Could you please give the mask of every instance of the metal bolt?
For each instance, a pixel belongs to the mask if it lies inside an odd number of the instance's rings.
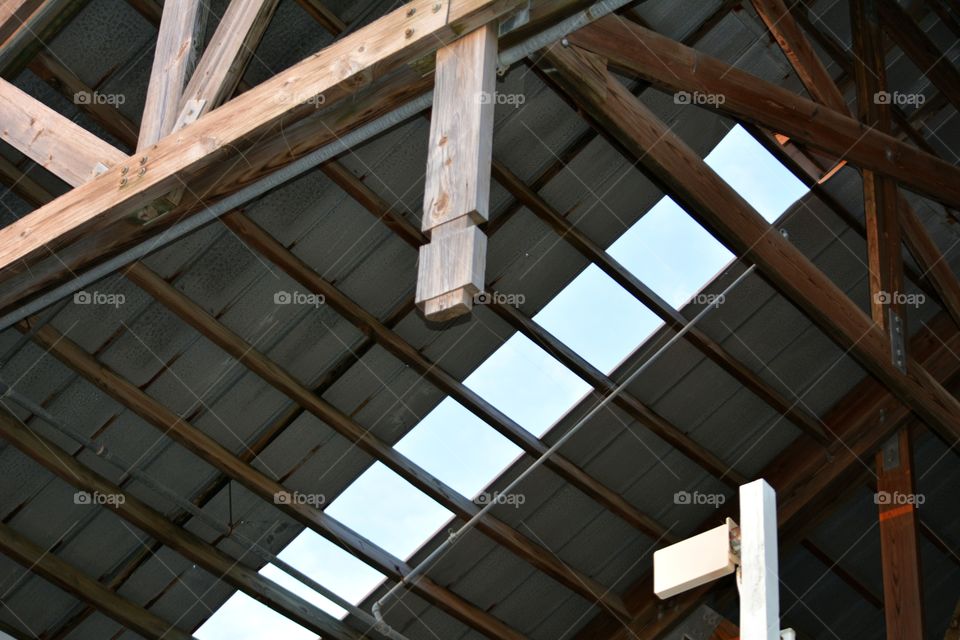
[[[405,37],[409,39],[413,36],[414,32],[414,30],[410,28],[407,28],[405,32]]]
[[[142,156],[139,161],[141,165],[147,164],[148,158],[147,156]]]
[[[569,47],[570,45],[570,43],[568,39],[567,38],[563,38],[561,41],[561,43],[563,47]]]
[[[127,179],[126,177],[122,177],[120,181],[120,185],[123,186],[127,184]]]
[[[142,176],[144,175],[146,171],[146,167],[141,167],[138,172],[138,175]]]
[[[435,13],[439,12],[443,6],[439,3],[435,3],[432,7],[432,12]]]
[[[121,173],[122,175],[126,175],[127,174],[129,170],[128,167],[125,166],[121,168]]]
[[[416,9],[415,7],[411,7],[407,12],[407,17],[411,17],[416,13]]]

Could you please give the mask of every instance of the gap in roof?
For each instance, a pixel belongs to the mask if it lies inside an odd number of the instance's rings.
[[[666,195],[609,247],[608,253],[674,307],[681,307],[731,262],[734,256]],[[535,320],[600,370],[607,372],[641,345],[662,323],[600,270],[590,265],[536,315]],[[466,379],[464,383],[532,433],[542,435],[590,389],[586,384],[526,337],[515,333]],[[521,453],[517,447],[456,402],[446,398],[397,443],[396,448],[467,498],[475,495],[497,477]],[[378,462],[367,470],[331,504],[327,512],[400,557],[407,558],[447,522],[452,514]],[[771,224],[808,189],[737,124],[715,147],[705,161]],[[381,574],[308,529],[286,547],[280,557],[353,603],[359,603],[384,579]],[[265,637],[314,638],[313,634],[246,596],[236,593],[196,633],[201,640],[242,640]],[[261,572],[341,618],[345,612],[269,565]]]

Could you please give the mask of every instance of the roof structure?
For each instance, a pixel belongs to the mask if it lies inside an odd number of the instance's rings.
[[[735,518],[737,487],[761,477],[777,490],[782,621],[802,638],[956,638],[960,624],[960,400],[960,217],[960,6],[951,0],[643,0],[411,0],[5,0],[0,21],[0,637],[55,639],[235,637],[589,639],[737,637],[737,586],[731,577],[661,601],[652,593],[652,551]],[[746,191],[767,161],[804,192],[766,208]],[[594,325],[561,320],[582,312]]]

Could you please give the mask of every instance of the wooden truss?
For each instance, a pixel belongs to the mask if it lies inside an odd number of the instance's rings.
[[[292,401],[292,407],[241,454],[234,454],[36,317],[22,321],[17,328],[107,394],[216,469],[219,476],[192,499],[201,508],[232,480],[269,502],[286,487],[255,469],[250,463],[302,413],[309,412],[462,519],[470,519],[478,507],[321,398],[323,392],[375,345],[381,346],[533,457],[549,448],[392,330],[417,305],[433,320],[468,311],[476,293],[496,293],[483,274],[485,240],[525,207],[557,232],[559,237],[675,329],[686,319],[540,196],[538,191],[599,133],[611,141],[744,262],[757,264],[766,279],[872,374],[821,420],[794,401],[697,328],[685,335],[689,343],[803,432],[762,474],[780,493],[779,525],[801,543],[877,607],[882,601],[806,538],[810,514],[831,502],[824,496],[860,477],[858,463],[896,442],[903,467],[878,462],[881,489],[910,490],[909,433],[922,422],[952,446],[960,437],[960,364],[948,352],[960,348],[960,284],[898,188],[902,186],[951,208],[960,206],[960,170],[937,156],[899,109],[868,99],[885,88],[883,32],[923,69],[944,99],[960,109],[960,76],[907,14],[892,0],[851,0],[856,58],[816,29],[804,10],[779,0],[752,0],[755,8],[810,96],[796,95],[691,48],[738,3],[729,0],[683,42],[673,41],[640,24],[632,9],[598,20],[539,52],[529,64],[594,125],[528,185],[492,156],[492,101],[464,99],[492,91],[497,48],[519,33],[498,39],[497,24],[519,9],[530,9],[530,22],[519,31],[526,37],[591,4],[583,0],[414,0],[266,81],[235,96],[247,64],[277,5],[277,0],[232,0],[205,51],[196,45],[205,15],[200,1],[129,0],[159,31],[144,114],[137,125],[106,104],[80,105],[128,149],[118,150],[9,83],[25,67],[69,94],[92,91],[40,47],[85,4],[76,0],[19,0],[0,7],[0,137],[72,188],[56,197],[5,160],[0,162],[0,178],[38,209],[0,231],[0,312],[6,313],[108,257],[344,134],[434,89],[423,226],[419,229],[334,159],[320,166],[325,175],[421,254],[419,293],[382,320],[364,309],[238,210],[224,215],[223,221],[252,248],[360,329],[368,338],[310,388],[143,264],[134,262],[123,275]],[[767,223],[610,72],[610,68],[668,90],[724,95],[709,106],[742,123],[867,240],[872,304],[870,317]],[[189,512],[168,519],[5,413],[0,413],[0,436],[78,489],[122,493],[128,499],[116,513],[154,538],[238,588],[325,637],[356,638],[360,634],[186,531]],[[668,612],[659,616],[648,578],[618,593],[564,563],[537,542],[489,514],[477,526],[484,535],[601,609],[579,638],[655,637],[695,608],[710,587],[680,597]],[[65,636],[96,609],[147,637],[188,637],[116,593],[152,549],[134,555],[107,580],[97,581],[0,526],[0,550],[87,602],[51,635]],[[890,637],[907,637],[923,627],[916,536],[935,536],[915,512],[898,521],[883,509],[884,605]],[[625,392],[614,399],[619,408],[732,488],[749,480],[636,397]],[[412,568],[315,507],[281,503],[277,508],[397,581]],[[552,472],[644,534],[665,543],[675,540],[669,529],[559,454],[547,463]],[[618,384],[515,307],[492,303],[493,312],[556,357],[603,398]],[[903,310],[881,294],[900,291],[905,277],[900,238],[923,272],[920,284],[939,297],[946,312],[908,344]],[[523,638],[496,617],[427,577],[413,582],[413,592],[490,638]],[[818,186],[825,170],[820,164],[860,168],[864,183],[865,227]],[[808,36],[830,53],[856,86],[858,110],[852,114],[836,81],[818,58]],[[299,3],[335,37],[347,27],[317,0]],[[491,219],[488,202],[491,179],[512,194],[513,203]]]

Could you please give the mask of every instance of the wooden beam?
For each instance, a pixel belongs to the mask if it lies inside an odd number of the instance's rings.
[[[548,449],[548,445],[515,422],[424,355],[393,331],[388,329],[374,316],[350,299],[252,221],[241,213],[235,212],[223,217],[222,221],[250,247],[275,264],[312,293],[323,295],[327,306],[334,309],[346,319],[376,340],[381,346],[422,375],[427,380],[533,457],[538,457]],[[641,512],[619,494],[596,480],[564,456],[556,454],[549,458],[545,465],[578,489],[630,524],[645,532],[652,532],[661,529],[659,524]]]
[[[192,635],[179,629],[138,605],[114,593],[76,567],[30,541],[6,525],[0,523],[0,552],[22,565],[30,571],[40,576],[74,596],[88,603],[134,632],[154,640],[193,640]],[[0,414],[0,424],[10,419],[5,412]]]
[[[192,70],[202,41],[206,14],[206,8],[202,0],[182,0],[178,2],[165,2],[162,15],[140,127],[137,148],[142,149],[150,146],[173,130],[179,113],[178,108],[187,78]]]
[[[39,7],[43,0],[7,0],[4,4],[0,5],[0,46],[3,46],[7,39],[27,21],[34,10]]]
[[[46,43],[51,42],[62,29],[66,27],[77,14],[85,7],[89,0],[44,0],[15,31],[0,46],[0,78],[12,81],[23,71],[36,54],[46,47]]]
[[[608,16],[570,35],[567,41],[607,59],[611,66],[674,92],[682,91],[716,97],[704,106],[771,129],[850,162],[861,168],[867,168],[896,179],[904,186],[953,206],[960,204],[960,169],[883,133],[869,129],[851,118],[749,74],[642,27]]]
[[[5,410],[0,410],[0,435],[20,451],[72,486],[84,491],[123,498],[115,500],[113,505],[104,507],[219,578],[315,633],[341,640],[359,640],[362,635],[306,600],[282,587],[197,537],[195,534],[175,526],[161,514],[148,505],[82,464],[53,442],[31,431]]]
[[[948,99],[955,109],[960,110],[960,73],[945,54],[931,41],[909,13],[893,0],[877,0],[875,4],[881,20],[884,30],[936,88]]]
[[[888,640],[925,637],[918,534],[918,517],[914,500],[916,495],[913,476],[912,450],[908,429],[903,429],[886,443],[876,457],[880,535],[883,566],[884,610]]]
[[[892,357],[899,367],[904,368],[906,355],[903,350],[908,332],[904,307],[899,300],[904,293],[897,185],[893,180],[866,169],[861,172],[863,185],[869,278],[870,309],[873,320],[890,334]],[[850,0],[850,6],[858,112],[860,120],[872,128],[884,133],[891,132],[891,116],[889,105],[877,97],[887,90],[885,61],[878,18],[872,9],[876,4],[860,0]]]
[[[178,112],[176,130],[223,103],[233,94],[278,5],[278,0],[231,0],[183,93],[176,108]]]
[[[497,50],[496,26],[487,25],[436,51],[435,84],[425,179],[422,231],[432,240],[419,251],[416,302],[428,320],[443,321],[468,313],[472,309],[474,296],[483,289],[486,258],[486,237],[476,226],[488,220]]]
[[[185,127],[178,136],[168,136],[146,151],[142,174],[135,166],[136,178],[122,182],[125,167],[115,167],[0,231],[0,270],[25,257],[34,262],[48,247],[55,251],[92,227],[110,224],[179,186],[179,176],[221,161],[238,143],[283,121],[314,110],[305,102],[323,94],[328,105],[356,91],[360,83],[383,74],[431,52],[456,38],[456,34],[474,30],[522,4],[521,0],[415,0],[333,44]]]
[[[555,69],[557,79],[581,107],[619,140],[653,174],[667,184],[680,204],[737,255],[758,265],[768,280],[844,349],[881,380],[950,444],[960,438],[960,403],[916,362],[907,357],[905,374],[890,362],[887,336],[831,281],[791,244],[771,227],[751,206],[648,109],[627,91],[610,73],[597,69],[575,48],[555,47],[545,51],[544,61]]]
[[[752,0],[752,5],[778,44],[812,99],[840,113],[849,113],[847,103],[836,84],[793,17],[783,0]]]
[[[468,520],[480,512],[480,507],[448,486],[308,389],[280,366],[230,330],[142,263],[134,263],[123,272],[125,276],[212,342],[232,356],[254,373],[369,454],[460,518]],[[626,615],[625,606],[611,590],[562,562],[554,555],[494,516],[487,514],[477,523],[477,528],[490,538],[579,595],[591,601],[598,601],[616,615]]]
[[[310,505],[278,500],[277,496],[289,493],[285,487],[243,461],[212,438],[88,354],[74,342],[48,324],[36,330],[33,339],[61,361],[100,389],[186,449],[276,507],[290,517],[336,544],[384,574],[398,580],[410,572],[408,565],[322,511]],[[496,638],[520,638],[519,634],[491,615],[479,609],[426,577],[416,579],[411,587],[415,593],[478,630]],[[21,331],[29,331],[30,322],[18,324]]]
[[[115,148],[4,80],[0,80],[0,138],[72,186],[83,185],[95,177],[97,164],[107,170],[125,161],[127,156]],[[8,243],[17,241],[12,237],[0,241]],[[28,219],[33,214],[29,214],[20,220]]]

